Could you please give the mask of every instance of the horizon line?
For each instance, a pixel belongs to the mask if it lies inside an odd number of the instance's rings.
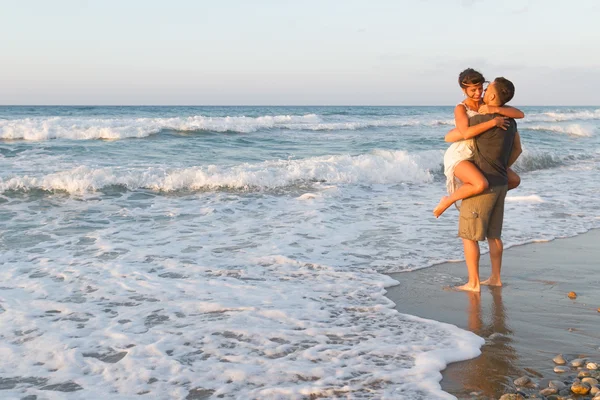
[[[457,105],[455,104],[421,105],[407,104],[380,105],[376,104],[351,105],[345,104],[322,105],[316,104],[281,104],[277,105],[273,104],[0,104],[0,107],[449,107]],[[590,104],[520,104],[517,106],[526,107],[600,107],[600,104],[596,105]]]

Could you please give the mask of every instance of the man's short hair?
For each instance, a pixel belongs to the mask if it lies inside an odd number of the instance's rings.
[[[515,90],[514,83],[503,77],[499,77],[494,80],[494,86],[498,95],[501,105],[503,105],[510,101],[514,96]]]

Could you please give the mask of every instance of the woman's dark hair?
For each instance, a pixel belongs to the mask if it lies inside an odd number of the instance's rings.
[[[460,87],[464,89],[469,86],[474,85],[480,85],[484,83],[485,79],[481,73],[471,68],[467,68],[459,74],[458,80]]]

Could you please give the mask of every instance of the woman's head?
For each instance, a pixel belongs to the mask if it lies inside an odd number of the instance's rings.
[[[461,88],[467,97],[477,101],[481,99],[483,92],[483,86],[485,79],[481,73],[471,68],[468,68],[460,73],[459,76],[458,81]]]

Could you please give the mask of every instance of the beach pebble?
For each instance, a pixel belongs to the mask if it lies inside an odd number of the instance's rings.
[[[566,364],[566,360],[564,358],[562,354],[560,354],[553,358],[554,363],[561,365]]]
[[[525,386],[532,382],[530,378],[526,376],[523,376],[515,380],[514,381],[515,386]]]
[[[591,386],[586,383],[580,382],[574,382],[572,386],[571,387],[571,391],[576,394],[579,394],[584,395],[590,392],[591,388]]]
[[[574,367],[580,367],[584,365],[585,363],[585,359],[579,358],[571,361],[571,365]]]
[[[558,373],[562,373],[569,372],[570,370],[570,368],[565,366],[557,366],[554,368],[554,372]]]
[[[597,370],[598,368],[598,364],[593,362],[591,362],[586,364],[586,368],[590,370]]]
[[[562,381],[556,380],[552,380],[549,382],[549,386],[550,388],[554,388],[558,390],[564,389],[566,386]]]
[[[574,292],[572,291],[568,293],[568,297],[571,299],[573,299],[577,298],[577,294]]]
[[[552,395],[558,393],[558,389],[549,387],[540,391],[539,394],[543,396],[547,396]]]
[[[590,392],[591,395],[598,395],[600,392],[600,385],[596,384],[597,385],[592,385]]]
[[[525,398],[520,394],[505,394],[501,396],[499,400],[524,400]]]
[[[600,382],[598,380],[590,377],[586,377],[582,379],[581,378],[581,382],[589,384],[591,386],[596,385]]]
[[[583,370],[578,373],[577,378],[583,378],[592,376],[590,371],[583,371]]]
[[[559,391],[558,395],[560,396],[559,399],[560,400],[564,400],[568,398],[570,399],[572,394],[572,393],[570,388],[566,388],[564,389]]]

